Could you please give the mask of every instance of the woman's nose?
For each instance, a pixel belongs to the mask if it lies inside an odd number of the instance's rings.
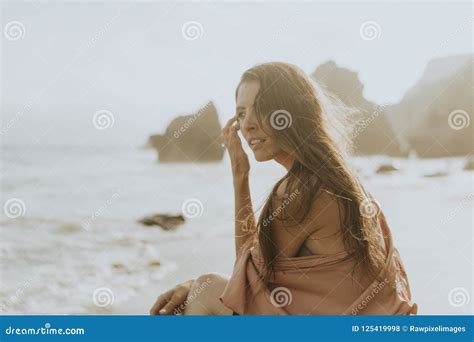
[[[242,130],[246,132],[250,132],[254,131],[258,128],[258,124],[254,116],[255,115],[250,114],[245,116],[240,125]]]

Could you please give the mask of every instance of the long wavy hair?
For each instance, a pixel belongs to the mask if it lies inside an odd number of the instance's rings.
[[[261,276],[265,284],[270,281],[274,273],[273,262],[278,255],[272,232],[272,220],[267,219],[275,216],[274,200],[281,183],[286,181],[286,194],[299,191],[297,196],[277,215],[277,219],[286,222],[290,221],[292,225],[300,223],[305,219],[313,202],[322,188],[329,189],[337,196],[339,207],[344,216],[341,222],[343,242],[346,249],[356,260],[356,265],[369,275],[376,278],[384,261],[384,252],[379,244],[378,215],[365,215],[360,211],[368,208],[373,211],[379,209],[369,206],[376,203],[365,190],[355,174],[346,163],[345,157],[351,144],[347,137],[350,127],[345,124],[342,115],[347,112],[342,102],[322,89],[319,85],[295,65],[279,62],[258,64],[244,72],[236,90],[236,98],[240,83],[248,81],[259,81],[260,88],[255,100],[254,107],[260,128],[277,143],[280,148],[296,159],[288,173],[275,184],[264,204],[257,222],[256,238],[264,261],[264,269]]]

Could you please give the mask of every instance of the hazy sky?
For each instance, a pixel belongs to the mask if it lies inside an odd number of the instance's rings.
[[[408,88],[420,77],[427,62],[436,57],[472,52],[472,6],[470,2],[459,3],[353,2],[234,2],[230,3],[202,2],[77,2],[69,3],[35,1],[27,3],[2,2],[2,136],[5,143],[21,142],[26,144],[73,143],[116,144],[144,142],[148,134],[162,131],[174,116],[194,111],[211,99],[216,103],[222,123],[234,113],[234,90],[242,71],[256,63],[277,60],[295,63],[310,74],[320,64],[333,58],[339,65],[355,70],[365,85],[364,95],[377,103],[396,103]],[[113,114],[114,124],[106,130],[96,130],[92,123],[94,112],[105,109]]]

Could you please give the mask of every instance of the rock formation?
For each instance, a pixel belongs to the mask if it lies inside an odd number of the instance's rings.
[[[391,173],[399,170],[398,169],[398,168],[390,164],[383,164],[379,166],[376,171],[377,174],[384,174]]]
[[[473,55],[463,55],[435,59],[428,64],[421,78],[416,85],[409,90],[398,104],[392,106],[387,109],[392,121],[404,135],[419,157],[431,158],[436,157],[465,156],[472,153],[474,149],[473,140],[474,132],[472,96],[473,92]]]
[[[357,155],[368,155],[381,154],[395,156],[407,156],[408,149],[403,144],[397,137],[391,125],[387,119],[384,107],[371,102],[366,99],[363,94],[363,85],[359,79],[357,73],[347,69],[337,66],[335,62],[330,61],[318,67],[312,76],[324,89],[338,98],[347,106],[355,110],[352,119],[355,123],[351,136],[354,144],[354,148],[353,153]]]
[[[473,171],[474,169],[474,158],[473,156],[469,156],[466,160],[464,165],[463,170],[469,171]]]
[[[146,226],[158,226],[166,230],[173,230],[177,228],[177,227],[185,222],[185,219],[183,215],[156,214],[154,215],[145,217],[139,220],[138,222]]]
[[[161,135],[153,135],[149,137],[148,145],[156,149],[158,153],[158,158],[160,162],[206,162],[223,160],[224,149],[219,142],[219,137],[221,133],[221,126],[219,122],[217,110],[211,101],[195,113],[189,115],[176,117],[168,126],[165,133]]]

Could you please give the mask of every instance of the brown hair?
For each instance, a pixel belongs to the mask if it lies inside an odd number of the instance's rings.
[[[260,89],[255,99],[254,107],[259,125],[264,132],[273,138],[280,148],[296,159],[292,168],[273,188],[262,209],[257,224],[257,239],[264,262],[264,271],[261,275],[266,284],[273,274],[273,262],[277,255],[271,229],[272,224],[267,218],[274,214],[273,203],[278,187],[286,180],[286,193],[299,189],[300,195],[285,208],[285,216],[279,215],[280,220],[291,220],[296,224],[301,223],[308,213],[314,200],[321,189],[330,189],[336,195],[344,213],[341,223],[344,244],[346,249],[356,260],[356,265],[361,266],[364,271],[375,278],[383,263],[384,256],[378,241],[378,219],[376,215],[361,215],[361,208],[372,198],[365,190],[352,170],[346,164],[344,157],[345,148],[343,144],[348,144],[346,127],[336,120],[342,106],[342,102],[336,102],[334,97],[330,98],[319,86],[298,67],[289,63],[274,62],[257,65],[245,71],[236,90],[236,96],[241,83],[248,81],[259,81]]]

